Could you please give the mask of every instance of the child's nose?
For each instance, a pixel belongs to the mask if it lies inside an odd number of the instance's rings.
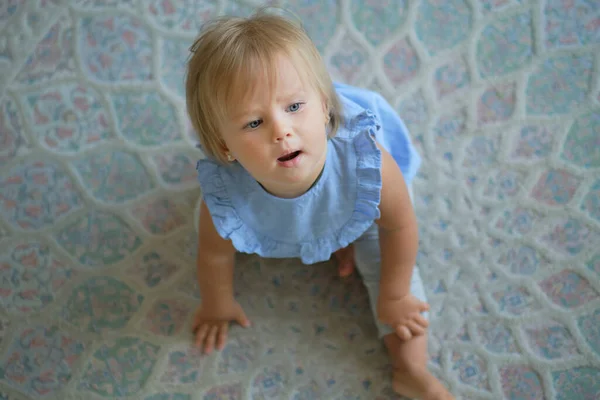
[[[290,137],[291,135],[291,128],[286,124],[283,121],[274,123],[273,130],[273,134],[274,142],[278,142],[282,141],[285,137]]]

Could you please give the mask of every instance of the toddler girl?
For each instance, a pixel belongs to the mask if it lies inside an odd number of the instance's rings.
[[[199,234],[197,268],[202,299],[194,324],[197,345],[207,352],[224,347],[230,321],[249,327],[249,321],[233,294],[233,270],[236,251],[276,258],[299,257],[306,265],[326,260],[337,252],[343,261],[342,272],[348,274],[348,263],[355,263],[367,287],[379,332],[391,356],[394,368],[393,387],[399,393],[413,398],[432,399],[453,398],[443,386],[427,369],[427,328],[425,295],[415,262],[418,245],[417,227],[409,187],[421,161],[410,142],[405,126],[387,102],[376,93],[342,84],[333,84],[319,53],[303,29],[283,17],[260,12],[249,18],[225,17],[207,24],[192,47],[186,82],[186,99],[188,112],[206,158],[199,161],[197,167],[202,199],[197,217]]]

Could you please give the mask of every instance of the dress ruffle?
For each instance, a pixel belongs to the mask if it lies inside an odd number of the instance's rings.
[[[334,232],[322,237],[315,237],[296,244],[281,241],[264,235],[245,224],[233,202],[222,175],[225,167],[210,159],[199,160],[197,164],[198,178],[201,187],[203,199],[209,210],[218,233],[221,237],[231,240],[237,251],[268,257],[272,255],[274,249],[285,248],[285,253],[292,257],[299,257],[305,265],[328,260],[334,252],[352,243],[362,235],[380,216],[379,207],[382,182],[381,173],[381,153],[375,142],[375,132],[381,127],[375,115],[367,109],[352,118],[352,125],[355,135],[350,138],[354,147],[357,159],[356,168],[357,190],[354,207],[351,217]]]

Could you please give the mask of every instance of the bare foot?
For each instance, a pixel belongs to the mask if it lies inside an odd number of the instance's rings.
[[[391,334],[384,337],[384,341],[392,359],[394,369],[392,386],[395,392],[399,394],[413,399],[428,400],[454,400],[454,398],[438,379],[429,372],[427,368],[427,336],[423,335],[415,337],[407,341],[403,341],[395,334]]]
[[[338,266],[338,270],[339,276],[343,278],[351,275],[354,271],[354,250],[352,245],[350,245],[337,251],[334,254],[337,260]]]
[[[456,400],[448,391],[430,372],[425,369],[420,377],[414,375],[410,376],[403,372],[395,370],[393,374],[393,378],[392,387],[396,393],[413,399],[428,400]],[[424,392],[416,389],[417,384],[416,380],[421,382],[419,383],[428,388]]]

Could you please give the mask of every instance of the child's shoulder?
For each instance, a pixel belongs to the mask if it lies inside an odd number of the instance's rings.
[[[334,87],[340,101],[342,110],[342,118],[346,127],[352,130],[354,124],[361,120],[358,116],[368,116],[380,127],[390,120],[396,120],[398,117],[397,113],[384,97],[380,93],[367,89],[336,82],[335,81]]]
[[[334,87],[343,106],[343,113],[352,115],[360,111],[368,110],[374,114],[378,114],[382,112],[382,106],[389,106],[383,96],[377,92],[363,88],[358,87],[342,83],[335,82]]]

